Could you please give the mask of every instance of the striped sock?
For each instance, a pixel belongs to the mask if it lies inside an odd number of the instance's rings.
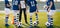
[[[38,14],[36,14],[36,21],[38,25]]]
[[[48,14],[48,22],[50,23],[51,18],[50,17]]]
[[[5,21],[7,25],[8,23],[8,17],[7,15]]]
[[[17,18],[16,16],[17,19],[17,22],[19,22],[19,14],[17,14]]]
[[[32,27],[32,18],[30,18],[30,27]]]
[[[17,25],[16,23],[17,21],[15,17],[14,22],[14,24]]]
[[[50,22],[52,26],[53,24],[53,18],[51,18],[51,22]]]
[[[49,25],[53,25],[53,18],[51,18],[48,14],[48,22],[51,24]]]

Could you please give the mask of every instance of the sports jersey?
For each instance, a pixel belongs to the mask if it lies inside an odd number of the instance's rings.
[[[37,7],[36,6],[37,3],[36,0],[27,0],[27,3],[30,8],[30,12],[32,12],[36,11]]]
[[[7,4],[10,5],[8,0],[5,0],[5,7],[7,8],[11,8],[7,6]]]
[[[55,9],[54,1],[52,0],[48,0],[46,4],[48,5],[46,6],[50,6],[50,2],[52,2],[51,10],[55,10]]]
[[[12,0],[12,4],[13,8],[12,6],[13,10],[19,10],[19,6],[17,6],[21,3],[19,1],[21,0]]]
[[[26,3],[25,2],[27,1],[21,0],[20,1],[21,8],[26,8]]]

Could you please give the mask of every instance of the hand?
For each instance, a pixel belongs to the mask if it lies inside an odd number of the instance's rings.
[[[40,11],[36,10],[36,14],[37,13]]]
[[[49,7],[48,12],[50,12],[50,8]]]
[[[11,7],[11,5],[9,4],[6,5],[9,7]]]

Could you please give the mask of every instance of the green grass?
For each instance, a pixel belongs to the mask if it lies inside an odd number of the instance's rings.
[[[45,23],[47,20],[47,16],[46,12],[39,12],[38,14],[39,22],[38,27],[41,28],[46,28]],[[60,12],[56,12],[53,17],[54,19],[54,28],[60,28]],[[0,13],[0,28],[6,28],[5,25],[5,17],[4,19],[5,15],[4,13]],[[11,13],[10,15],[9,18],[10,16],[9,20],[9,24],[10,24],[9,28],[14,28],[15,27],[12,23],[11,25],[12,15]],[[22,16],[22,23],[24,28],[29,27],[29,25],[27,24],[25,24],[24,20],[24,16]],[[29,21],[30,16],[29,13],[27,13],[27,17],[28,23],[30,20]],[[35,19],[35,14],[33,14],[33,19],[32,19],[34,23]]]

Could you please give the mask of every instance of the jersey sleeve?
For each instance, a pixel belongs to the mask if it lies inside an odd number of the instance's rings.
[[[5,0],[5,4],[9,4],[9,1],[7,0]]]
[[[37,1],[35,1],[35,4],[37,4]]]
[[[29,7],[30,4],[30,1],[27,0],[26,3]]]
[[[18,6],[20,4],[20,0],[18,0]]]

